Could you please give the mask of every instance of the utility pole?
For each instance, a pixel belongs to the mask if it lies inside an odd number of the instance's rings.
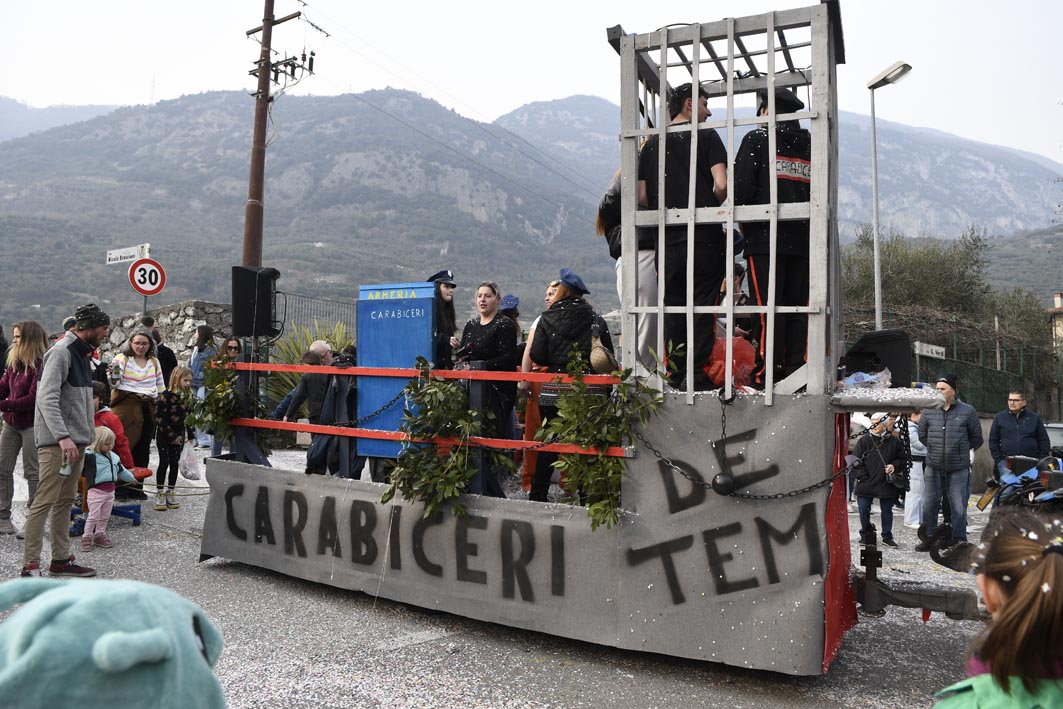
[[[245,216],[242,265],[256,267],[262,266],[263,203],[266,136],[269,104],[272,100],[270,93],[271,78],[276,82],[279,65],[291,70],[294,78],[295,64],[293,59],[286,59],[275,64],[271,60],[272,28],[286,21],[300,17],[302,12],[296,12],[278,20],[274,20],[274,0],[265,0],[262,25],[246,32],[248,37],[261,31],[261,53],[255,69],[249,72],[258,78],[255,109],[251,163],[248,193]]]
[[[258,87],[257,86],[250,174],[245,216],[242,266],[261,266],[262,256],[263,202],[265,155],[265,145],[268,111],[270,99],[270,77],[272,28],[274,24],[274,0],[265,0],[261,32],[261,51],[257,66]],[[251,30],[249,35],[257,30]]]

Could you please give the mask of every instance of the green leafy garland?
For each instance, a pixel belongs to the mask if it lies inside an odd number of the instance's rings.
[[[425,506],[424,517],[430,517],[468,490],[469,482],[477,472],[476,455],[468,438],[480,435],[484,416],[493,416],[490,412],[470,411],[467,392],[458,380],[431,377],[432,364],[418,356],[416,366],[422,374],[406,386],[408,406],[404,412],[401,428],[412,440],[404,442],[403,450],[390,474],[390,485],[381,498],[382,503],[388,503],[399,490],[405,498],[422,502]],[[491,451],[487,455],[489,465],[513,469],[510,456]],[[453,439],[453,444],[429,444],[413,442],[436,438]],[[454,503],[452,508],[454,515],[463,516],[466,512],[465,505]]]
[[[616,373],[621,380],[608,396],[602,395],[601,388],[588,386],[583,379],[588,372],[588,363],[574,350],[570,355],[567,373],[573,380],[570,387],[560,393],[557,404],[558,416],[545,421],[536,435],[537,440],[577,445],[583,448],[597,448],[598,454],[561,454],[554,468],[566,475],[566,494],[562,502],[586,505],[593,531],[603,525],[610,529],[619,521],[621,484],[626,468],[625,459],[604,455],[608,447],[624,447],[634,443],[633,425],[636,419],[644,426],[663,402],[662,392],[650,387],[629,369]]]
[[[186,424],[210,433],[218,439],[225,441],[232,437],[231,419],[242,416],[241,403],[237,371],[229,366],[229,357],[223,357],[216,362],[209,363],[204,368],[204,381],[207,394],[203,400],[193,397]]]

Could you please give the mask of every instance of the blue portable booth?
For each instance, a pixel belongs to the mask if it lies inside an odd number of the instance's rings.
[[[412,368],[419,355],[431,361],[433,357],[434,282],[362,285],[359,290],[357,319],[358,365],[364,367]],[[408,378],[396,377],[358,376],[358,416],[360,420],[393,399],[408,383]],[[401,400],[379,414],[359,425],[363,428],[397,431],[400,427],[404,406]],[[358,454],[365,456],[395,458],[401,450],[398,442],[363,438],[358,440]]]

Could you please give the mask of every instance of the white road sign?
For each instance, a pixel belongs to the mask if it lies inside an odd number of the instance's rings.
[[[106,257],[106,264],[109,265],[131,261],[150,257],[150,243],[145,243],[136,246],[112,250],[108,251]]]

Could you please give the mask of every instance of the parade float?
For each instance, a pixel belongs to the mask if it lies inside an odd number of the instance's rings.
[[[711,312],[733,324],[736,315],[767,313],[766,350],[771,357],[776,312],[805,313],[808,319],[807,364],[781,381],[773,381],[770,365],[764,391],[741,390],[733,384],[732,340],[727,339],[724,384],[717,392],[672,391],[652,372],[647,381],[664,393],[654,415],[631,424],[631,444],[589,451],[564,442],[549,444],[562,453],[618,457],[625,465],[616,524],[593,526],[585,507],[462,494],[463,515],[448,508],[426,516],[424,502],[399,495],[383,503],[387,484],[272,469],[254,445],[253,431],[272,427],[334,436],[363,456],[395,456],[410,442],[399,429],[410,379],[427,376],[477,383],[494,379],[550,381],[558,375],[413,369],[417,355],[430,359],[432,312],[431,283],[362,286],[358,303],[358,367],[327,370],[337,381],[357,377],[358,418],[341,426],[271,422],[248,414],[235,419],[234,452],[206,463],[210,492],[200,558],[222,557],[307,580],[502,625],[610,646],[797,675],[826,673],[848,629],[857,622],[857,601],[876,610],[891,602],[971,616],[974,596],[927,589],[893,589],[875,578],[874,547],[867,550],[866,573],[856,571],[851,557],[844,477],[849,434],[847,410],[901,410],[942,404],[936,392],[927,389],[843,390],[838,383],[844,348],[837,220],[838,132],[835,69],[845,58],[838,4],[827,4],[627,35],[619,26],[606,31],[620,58],[623,228],[622,361],[635,361],[635,317],[664,307],[636,307],[635,228],[675,225],[718,224],[730,234],[742,222],[768,222],[773,239],[782,220],[810,221],[810,299],[805,306],[669,306],[668,313],[683,313],[692,332],[694,313]],[[811,196],[807,203],[731,206],[685,209],[635,210],[638,150],[646,136],[668,132],[661,99],[668,86],[699,83],[723,109],[700,126],[718,130],[733,164],[739,128],[781,120],[773,100],[766,116],[736,118],[735,99],[786,86],[808,98],[802,111],[785,116],[808,127],[812,135]],[[877,372],[891,356],[871,338],[847,364]],[[323,371],[319,368],[247,362],[234,365],[248,390],[262,371]],[[473,438],[468,442],[482,450],[542,447],[544,443]],[[731,282],[735,244],[727,244],[727,280]],[[617,385],[617,376],[585,379]],[[415,445],[450,445],[445,441],[422,441]]]

